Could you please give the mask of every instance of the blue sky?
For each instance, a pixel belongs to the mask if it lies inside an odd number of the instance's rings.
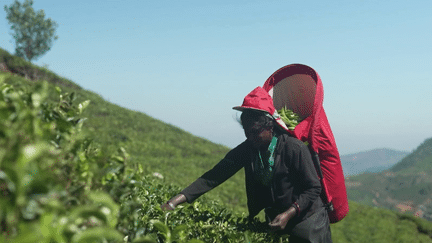
[[[181,128],[193,134],[233,148],[244,140],[244,135],[236,119],[238,113],[231,108],[241,104],[245,95],[265,81],[273,72],[283,66],[294,63],[306,64],[315,69],[321,77],[324,87],[324,106],[341,155],[379,148],[386,148],[411,151],[432,135],[432,79],[432,30],[432,0],[392,1],[218,1],[159,1],[81,0],[69,1],[35,0],[33,6],[36,10],[44,9],[46,16],[58,22],[57,39],[50,51],[35,62],[39,65],[47,65],[51,70],[114,103],[127,108],[143,112],[153,117]],[[0,0],[0,46],[13,54],[14,43],[3,6],[14,2]]]

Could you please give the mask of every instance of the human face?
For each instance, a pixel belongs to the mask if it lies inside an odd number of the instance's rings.
[[[268,127],[264,128],[257,126],[245,126],[244,129],[245,135],[248,141],[251,143],[252,147],[256,148],[257,149],[264,148],[268,147],[268,146],[272,139],[272,135],[273,130],[272,127]]]

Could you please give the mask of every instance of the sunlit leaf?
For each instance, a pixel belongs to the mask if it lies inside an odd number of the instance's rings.
[[[103,192],[92,192],[87,196],[96,204],[103,205],[108,207],[104,209],[102,206],[101,210],[107,217],[109,221],[110,222],[108,222],[111,227],[115,227],[117,223],[117,219],[119,211],[119,207],[113,200],[109,195]]]
[[[78,208],[76,208],[70,213],[70,217],[73,219],[77,219],[82,218],[86,219],[92,216],[93,216],[105,223],[108,223],[109,220],[106,214],[103,213],[99,208],[99,207],[92,205],[85,205],[87,206],[82,206]]]
[[[161,233],[166,237],[164,238],[168,238],[169,234],[170,236],[170,231],[167,225],[166,225],[160,221],[158,220],[150,220],[150,223]]]
[[[36,93],[34,94],[32,94],[31,99],[32,97],[32,102],[34,107],[37,108],[40,106],[41,102],[41,98],[42,98],[40,94]]]
[[[90,104],[90,100],[87,100],[83,102],[78,105],[78,113],[81,114],[86,107]]]
[[[20,164],[21,168],[25,168],[23,167],[29,162],[35,159],[40,156],[43,152],[47,151],[49,148],[48,144],[44,142],[38,142],[40,143],[31,144],[27,145],[22,148],[20,157],[18,160],[18,164]]]

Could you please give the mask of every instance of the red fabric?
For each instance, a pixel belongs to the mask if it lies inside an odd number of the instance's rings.
[[[237,110],[242,111],[245,109],[254,109],[268,112],[271,115],[273,115],[275,111],[274,105],[273,104],[273,100],[266,90],[265,91],[262,87],[258,87],[253,90],[246,96],[245,97],[242,106],[237,106],[232,108]]]
[[[332,223],[338,222],[346,216],[349,210],[344,177],[339,154],[334,137],[322,105],[323,103],[323,88],[321,80],[316,71],[306,65],[298,64],[293,64],[282,67],[270,76],[263,85],[263,89],[269,92],[281,81],[291,76],[298,74],[305,74],[313,79],[316,83],[316,88],[314,96],[313,106],[311,114],[296,126],[294,132],[289,132],[302,141],[307,141],[315,152],[317,153],[319,158],[323,175],[321,182],[323,189],[322,198],[332,202],[334,207],[333,211],[329,213],[329,218]],[[301,90],[289,90],[288,93],[296,95],[301,94]]]
[[[275,120],[280,127],[285,130],[289,131],[288,127],[285,124],[277,113],[273,103],[273,99],[272,98],[267,91],[260,87],[257,87],[247,95],[244,99],[242,106],[237,106],[232,108],[239,111],[243,111],[246,109],[251,109],[263,111],[268,112]]]

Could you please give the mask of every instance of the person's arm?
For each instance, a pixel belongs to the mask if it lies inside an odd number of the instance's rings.
[[[232,150],[217,164],[211,169],[205,173],[182,191],[177,195],[164,204],[160,205],[162,209],[172,210],[174,205],[174,209],[178,205],[185,202],[191,203],[203,194],[218,186],[232,176],[242,168],[243,164],[241,158],[244,153],[241,146],[239,146]]]
[[[188,203],[191,203],[199,197],[205,193],[211,190],[219,185],[238,172],[244,165],[238,162],[225,158],[217,164],[210,170],[205,173],[182,191],[179,193],[184,195]]]
[[[294,146],[291,158],[292,168],[295,172],[294,173],[296,176],[297,186],[301,187],[302,191],[294,205],[298,212],[296,213],[299,214],[303,210],[309,207],[319,196],[321,192],[321,185],[315,168],[312,159],[311,155],[306,145],[299,141]]]

